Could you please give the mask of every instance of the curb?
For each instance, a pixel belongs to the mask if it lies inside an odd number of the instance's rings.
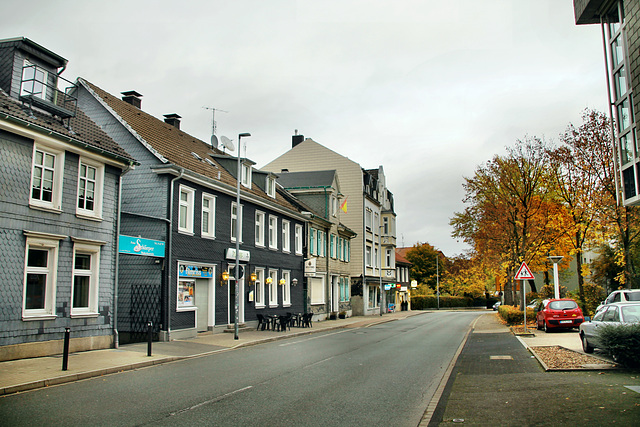
[[[597,355],[589,354],[588,356],[606,362],[600,365],[575,367],[576,368],[550,368],[543,360],[534,349],[535,348],[526,344],[517,334],[516,337],[520,342],[536,359],[546,372],[556,372],[587,371],[616,370],[621,368],[617,365],[608,360]],[[557,346],[565,350],[578,354],[582,354],[565,347]]]

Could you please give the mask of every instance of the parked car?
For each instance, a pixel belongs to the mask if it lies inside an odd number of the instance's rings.
[[[618,290],[611,292],[607,298],[597,307],[596,311],[603,307],[605,305],[620,302],[627,302],[631,301],[640,302],[640,289],[626,289],[624,290]]]
[[[598,329],[605,325],[615,325],[636,323],[640,323],[640,302],[625,302],[623,303],[614,303],[602,306],[594,315],[592,320],[585,322],[580,325],[580,336],[582,343],[583,350],[587,353],[592,353],[594,349],[600,347],[599,336]]]
[[[500,301],[496,302],[493,306],[493,310],[495,311],[499,310],[498,309],[501,304],[501,302]]]
[[[544,329],[545,333],[553,329],[563,329],[578,328],[584,321],[584,317],[582,312],[575,300],[567,298],[559,299],[548,299],[540,302],[536,316],[538,330]]]

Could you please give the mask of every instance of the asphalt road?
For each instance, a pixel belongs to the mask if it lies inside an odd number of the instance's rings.
[[[100,425],[119,426],[148,425],[285,426],[344,425],[417,426],[453,356],[478,312],[433,312],[366,328],[353,328],[309,335],[215,354],[208,356],[131,371],[0,398],[0,418],[5,426],[32,425]]]

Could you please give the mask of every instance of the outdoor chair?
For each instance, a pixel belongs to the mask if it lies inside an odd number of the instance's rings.
[[[305,327],[312,327],[312,321],[313,313],[306,313],[303,315],[302,322],[302,326]]]
[[[264,330],[269,328],[269,321],[261,314],[257,314],[258,325],[256,330]]]

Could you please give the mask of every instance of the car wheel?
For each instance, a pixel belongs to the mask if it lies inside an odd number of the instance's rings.
[[[594,349],[589,343],[585,335],[583,334],[582,333],[581,338],[583,350],[586,353],[593,353]]]
[[[546,333],[550,333],[551,331],[551,330],[548,326],[547,322],[544,320],[543,319],[543,324],[544,332]]]

